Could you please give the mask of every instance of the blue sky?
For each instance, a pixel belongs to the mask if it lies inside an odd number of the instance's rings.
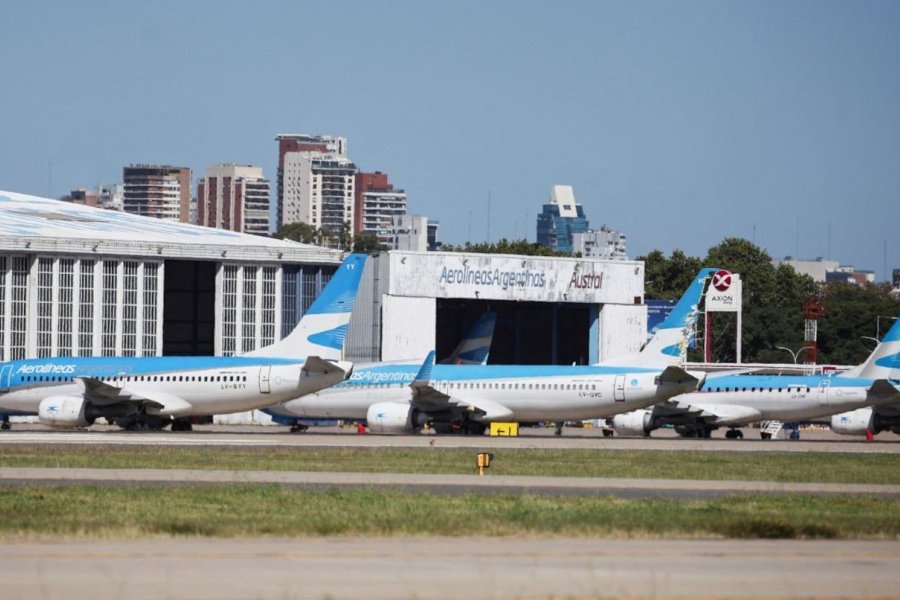
[[[607,225],[627,233],[632,257],[656,249],[701,255],[728,235],[754,240],[773,255],[825,256],[884,274],[886,248],[888,269],[900,267],[900,242],[896,236],[900,199],[900,2],[402,2],[6,2],[0,10],[0,189],[57,196],[77,187],[120,181],[122,166],[136,161],[189,165],[198,177],[209,164],[232,162],[259,165],[274,180],[277,157],[275,135],[283,131],[347,136],[350,156],[361,169],[387,171],[395,185],[408,191],[410,211],[440,220],[440,239],[452,243],[501,238],[535,238],[535,219],[553,184],[572,184],[593,226]]]

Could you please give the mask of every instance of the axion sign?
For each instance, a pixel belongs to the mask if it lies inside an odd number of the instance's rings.
[[[728,312],[738,312],[741,310],[742,290],[741,280],[739,275],[726,270],[718,270],[712,277],[709,288],[706,294],[706,310],[713,312],[721,311]]]
[[[725,292],[731,287],[733,278],[732,273],[726,270],[720,270],[715,273],[712,278],[712,285],[718,292]]]

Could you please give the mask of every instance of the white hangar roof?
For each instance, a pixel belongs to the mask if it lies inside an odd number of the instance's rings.
[[[0,251],[15,251],[113,255],[260,262],[340,263],[342,252],[317,246],[240,233],[84,206],[47,198],[0,190]]]

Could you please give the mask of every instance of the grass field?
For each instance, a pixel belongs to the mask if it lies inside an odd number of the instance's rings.
[[[789,538],[900,538],[900,500],[855,497],[828,498],[797,495],[771,496],[736,496],[711,500],[645,500],[587,497],[554,497],[494,494],[453,496],[373,490],[301,491],[274,486],[109,487],[36,485],[0,487],[0,537],[6,540],[167,536],[332,536],[336,535],[409,536],[421,535],[550,536]]]
[[[615,477],[839,483],[900,484],[900,455],[889,454],[686,452],[595,450],[508,449],[495,451],[490,474],[586,477]],[[424,448],[419,449],[365,448],[318,449],[314,448],[262,448],[258,449],[142,447],[0,446],[0,467],[174,468],[191,469],[431,473],[442,474],[461,474],[474,472],[476,450]]]

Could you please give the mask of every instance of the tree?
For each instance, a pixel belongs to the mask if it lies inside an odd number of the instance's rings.
[[[375,234],[367,232],[363,232],[354,238],[353,243],[353,252],[359,253],[372,254],[383,251],[388,250],[387,246],[381,242]]]
[[[310,224],[302,222],[298,222],[285,225],[274,234],[274,238],[285,239],[308,244],[323,245],[324,238],[323,231]]]
[[[474,244],[470,242],[466,242],[463,246],[457,246],[446,244],[442,247],[442,251],[455,252],[464,252],[494,254],[526,255],[531,256],[570,256],[569,254],[553,251],[537,243],[530,243],[525,239],[510,241],[504,238],[495,243],[482,242]]]

